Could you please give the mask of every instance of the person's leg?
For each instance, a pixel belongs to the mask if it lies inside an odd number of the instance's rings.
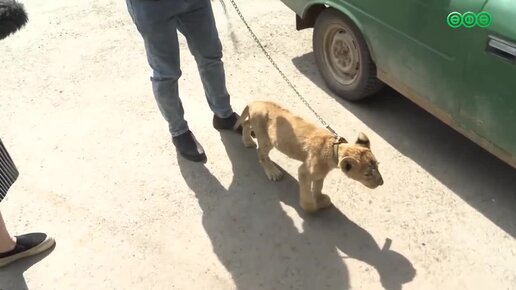
[[[160,110],[169,125],[170,131],[173,137],[178,136],[188,131],[188,125],[184,118],[184,113],[182,103],[179,97],[178,88],[178,80],[181,76],[179,52],[179,47],[177,35],[177,19],[174,15],[173,8],[170,4],[175,1],[150,1],[128,0],[126,2],[128,7],[129,13],[143,39],[148,62],[152,70],[151,80],[152,84],[153,92]]]
[[[14,249],[15,245],[16,245],[16,241],[9,233],[7,229],[1,213],[0,214],[0,253],[9,251],[13,249]]]
[[[0,268],[22,258],[38,254],[50,248],[55,243],[54,240],[43,233],[31,233],[14,237],[9,234],[2,216],[0,212]],[[17,179],[20,174],[0,138],[0,201],[2,201],[10,188]]]
[[[210,0],[194,0],[188,10],[188,11],[179,15],[178,28],[187,40],[188,46],[197,63],[198,68],[208,103],[215,116],[214,121],[214,126],[218,129],[232,129],[232,126],[236,120],[236,116],[233,112],[230,102],[230,96],[227,90],[226,86],[224,66],[222,60],[222,46],[218,34],[211,5]],[[230,122],[223,122],[226,118]]]
[[[179,52],[179,45],[177,35],[177,14],[184,10],[187,6],[184,1],[152,1],[126,0],[129,13],[144,41],[148,62],[152,69],[152,82],[153,92],[160,110],[169,125],[169,129],[173,138],[173,142],[181,155],[192,161],[201,161],[206,158],[204,150],[189,130],[184,114],[182,103],[179,97],[178,80],[181,76]]]
[[[19,175],[19,173],[13,161],[8,152],[1,139],[0,140],[0,202],[3,200],[11,186],[12,186],[17,179]],[[0,252],[8,251],[13,249],[15,245],[15,239],[11,237],[7,229],[4,221],[0,212]]]

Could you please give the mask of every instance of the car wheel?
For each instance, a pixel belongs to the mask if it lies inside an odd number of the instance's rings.
[[[313,46],[316,63],[321,74],[326,84],[332,92],[345,99],[351,101],[355,101],[363,99],[377,92],[384,84],[376,78],[376,67],[372,60],[366,43],[361,33],[354,23],[345,15],[340,12],[330,8],[323,11],[318,17],[314,26],[313,39]]]

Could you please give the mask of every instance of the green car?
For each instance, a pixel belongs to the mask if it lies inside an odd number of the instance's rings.
[[[400,0],[394,1],[364,0],[281,0],[296,13],[296,30],[313,27],[313,49],[318,68],[326,84],[332,92],[349,101],[357,101],[371,96],[386,84],[402,94],[516,169],[516,0]]]

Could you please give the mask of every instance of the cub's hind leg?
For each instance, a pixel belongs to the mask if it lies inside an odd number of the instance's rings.
[[[269,154],[273,147],[269,140],[262,141],[258,137],[258,154],[259,160],[269,180],[274,181],[279,181],[283,177],[283,173],[271,159],[270,160]]]
[[[258,148],[257,150],[259,161],[263,168],[269,180],[274,181],[278,181],[283,177],[283,173],[270,158],[269,154],[273,147],[268,136],[266,129],[263,125],[259,124],[254,124],[258,122],[253,122],[252,124],[258,143]]]
[[[252,135],[251,125],[249,120],[247,120],[243,122],[242,127],[242,141],[245,147],[248,148],[256,148],[257,146],[253,139],[251,133]]]

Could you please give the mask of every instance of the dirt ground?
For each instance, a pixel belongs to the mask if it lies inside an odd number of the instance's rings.
[[[49,1],[25,0],[30,19],[25,29],[0,43],[0,135],[17,164],[22,175],[0,207],[12,232],[45,231],[56,237],[57,245],[51,253],[0,270],[0,290],[48,289],[237,289],[241,290],[304,289],[516,289],[516,172],[401,96],[387,89],[363,104],[349,104],[333,96],[322,83],[311,52],[311,30],[295,31],[294,14],[278,0],[238,1],[244,14],[279,64],[321,115],[347,139],[354,139],[361,130],[369,136],[386,184],[373,191],[332,172],[323,190],[332,197],[336,207],[315,215],[306,215],[297,207],[296,163],[273,151],[273,158],[288,174],[279,184],[267,181],[253,150],[245,150],[235,134],[220,134],[211,127],[211,115],[205,100],[195,64],[181,37],[183,76],[179,86],[189,123],[208,153],[208,164],[192,164],[177,157],[165,124],[153,99],[143,44],[126,11],[124,1],[105,0]],[[228,87],[235,110],[240,111],[248,101],[259,99],[276,100],[309,119],[315,119],[272,68],[247,33],[229,4],[227,19],[218,0],[213,4],[224,49]]]

